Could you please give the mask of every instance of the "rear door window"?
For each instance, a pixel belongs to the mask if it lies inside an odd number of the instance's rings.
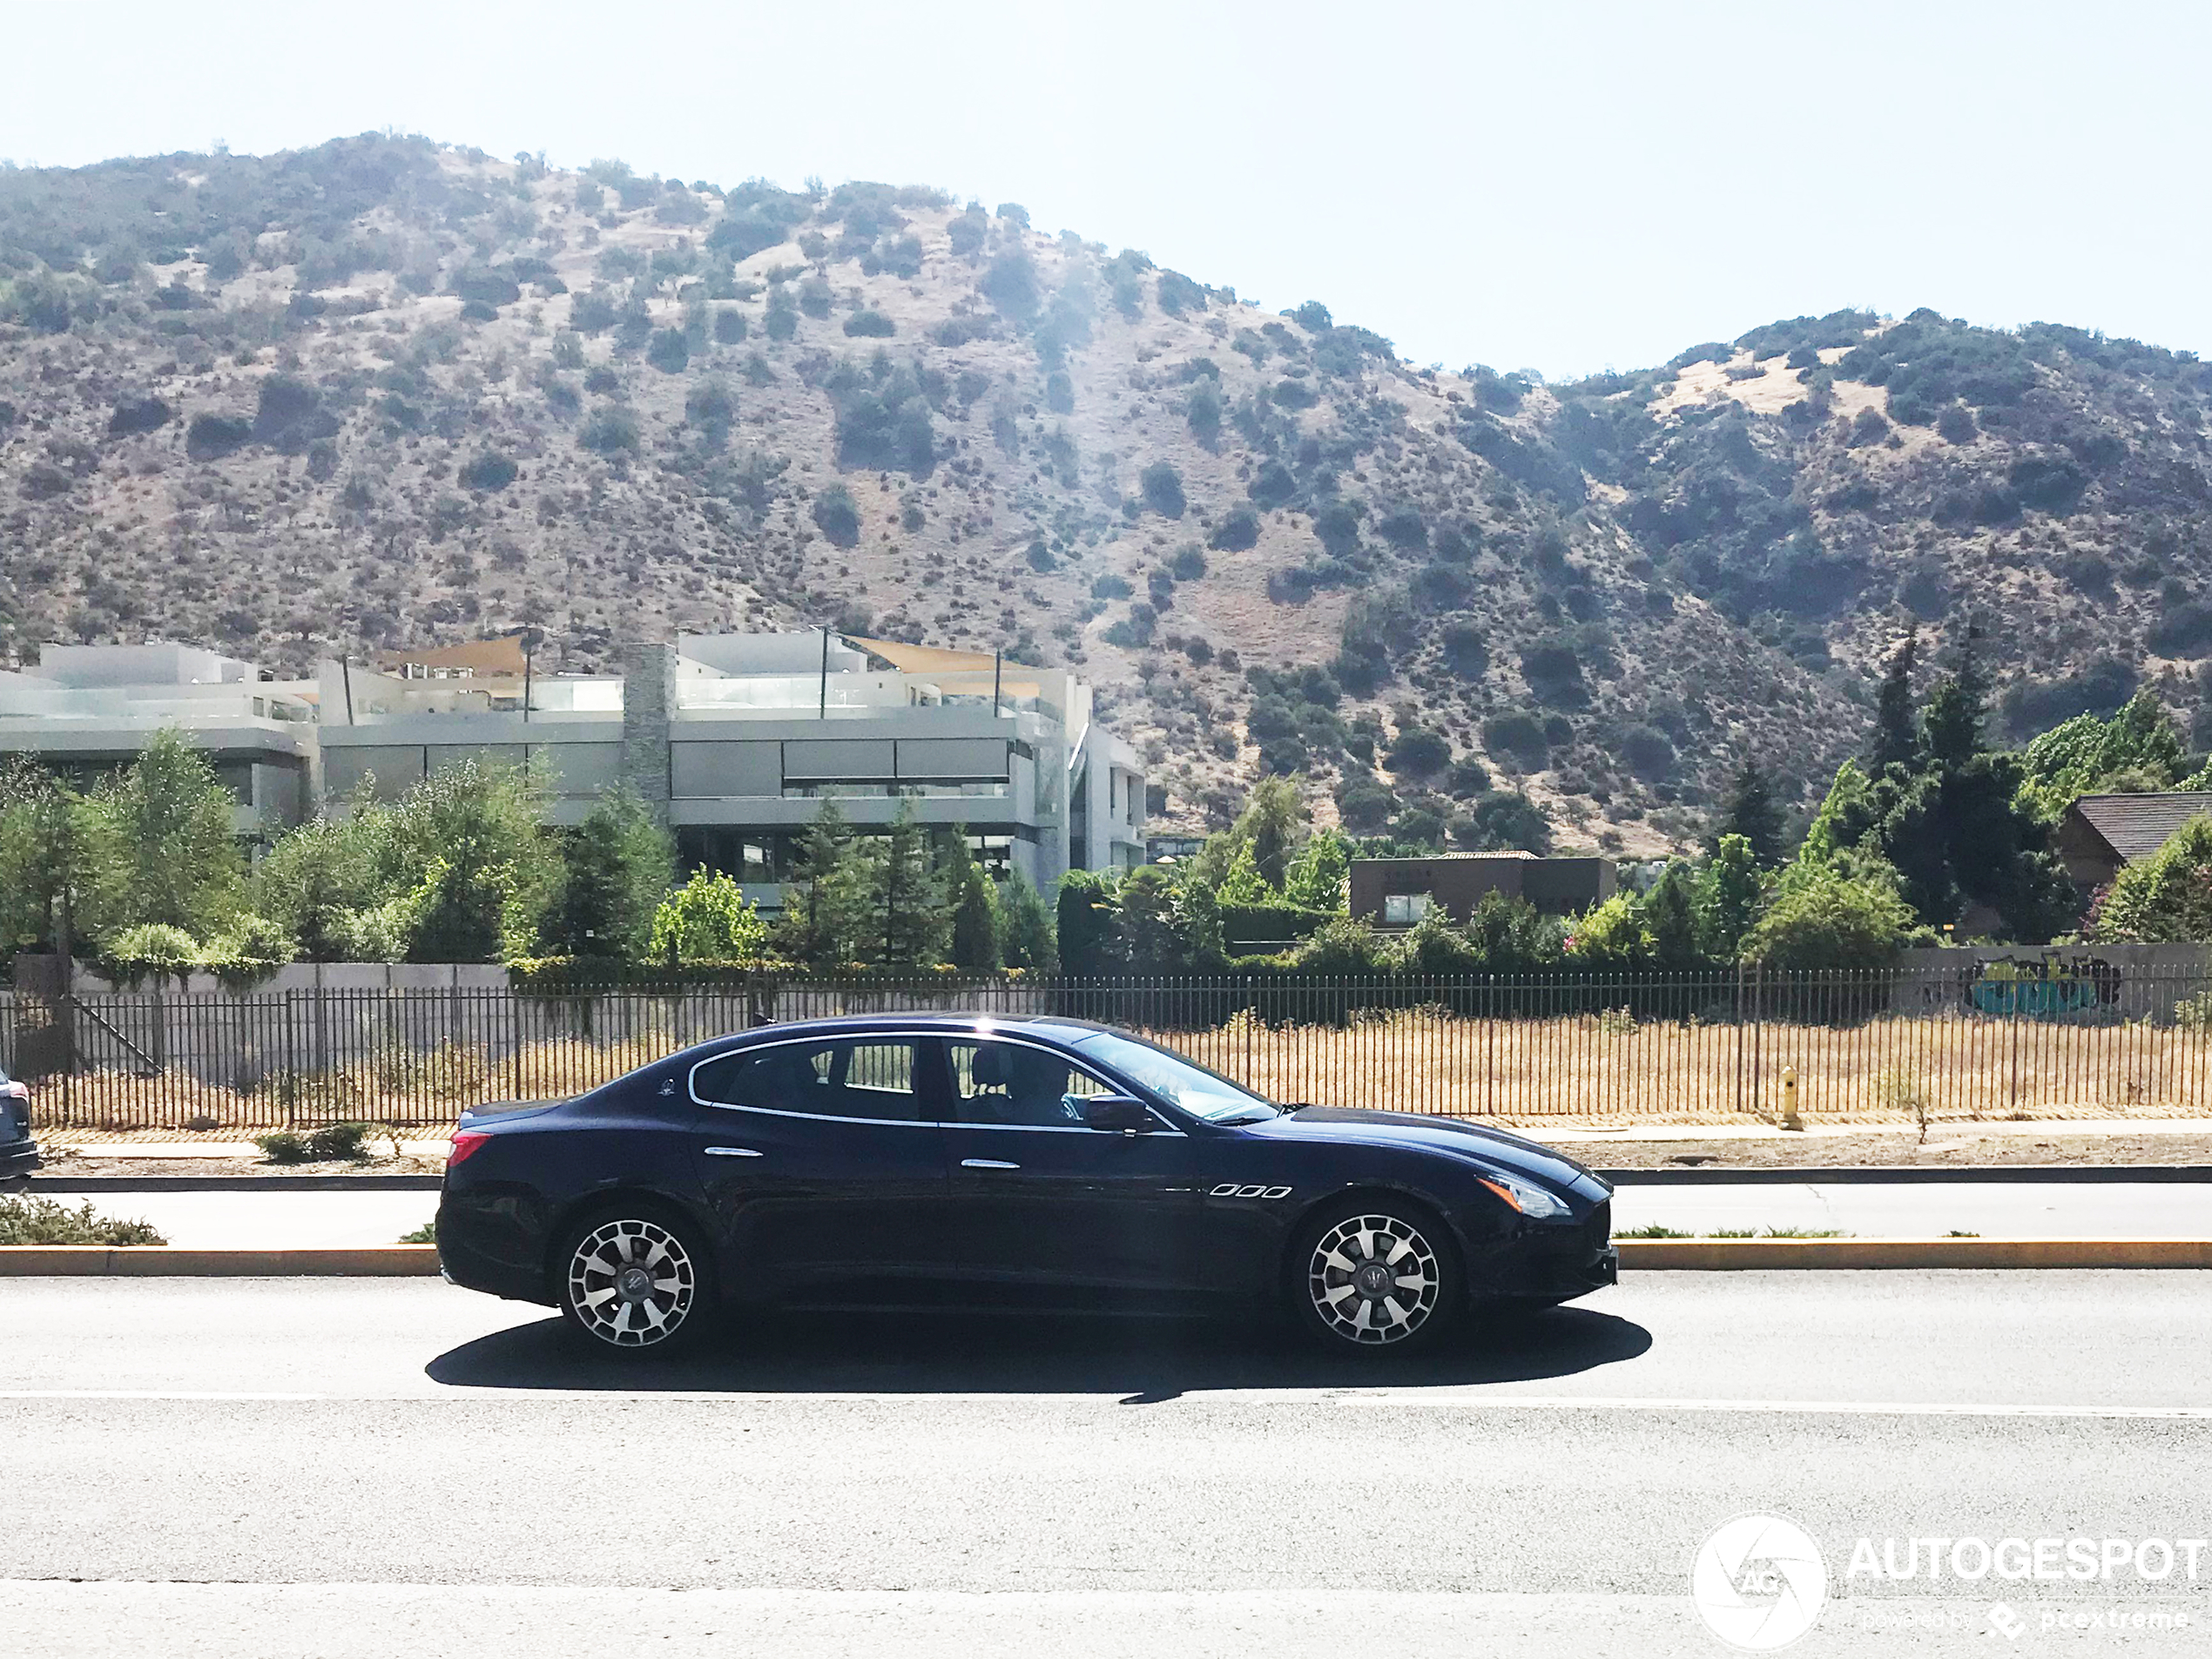
[[[916,1043],[912,1039],[846,1039],[777,1044],[744,1050],[703,1063],[692,1074],[692,1088],[698,1098],[709,1103],[829,1117],[909,1123],[921,1119]]]

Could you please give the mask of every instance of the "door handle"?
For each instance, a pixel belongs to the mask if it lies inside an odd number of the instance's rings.
[[[1005,1170],[1017,1170],[1021,1166],[1015,1163],[989,1159],[970,1158],[962,1160],[961,1167],[968,1169]]]
[[[759,1157],[765,1155],[757,1150],[745,1148],[727,1146],[710,1146],[704,1149],[705,1156],[732,1157]]]

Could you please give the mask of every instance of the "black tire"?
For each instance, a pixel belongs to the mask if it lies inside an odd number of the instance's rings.
[[[1459,1324],[1466,1287],[1455,1244],[1443,1222],[1425,1206],[1393,1195],[1376,1194],[1328,1205],[1308,1219],[1295,1236],[1285,1266],[1285,1291],[1292,1319],[1312,1341],[1331,1353],[1379,1356],[1409,1354],[1430,1350]]]
[[[563,1318],[574,1338],[590,1351],[630,1359],[668,1356],[693,1348],[714,1323],[718,1303],[703,1230],[666,1206],[640,1200],[601,1207],[568,1229],[551,1264],[552,1286]]]

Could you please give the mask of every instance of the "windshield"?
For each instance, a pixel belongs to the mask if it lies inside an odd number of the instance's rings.
[[[1150,1043],[1109,1032],[1081,1039],[1077,1046],[1086,1054],[1162,1096],[1185,1111],[1215,1123],[1253,1122],[1274,1116],[1278,1109],[1264,1097],[1183,1056]]]

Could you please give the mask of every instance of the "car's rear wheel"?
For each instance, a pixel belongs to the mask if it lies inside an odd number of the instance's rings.
[[[671,1353],[698,1340],[710,1323],[712,1307],[707,1259],[703,1242],[691,1225],[658,1208],[640,1204],[603,1211],[573,1230],[556,1267],[561,1309],[570,1327],[595,1349],[627,1355]]]
[[[1339,1352],[1406,1353],[1433,1346],[1455,1323],[1463,1297],[1457,1257],[1440,1222],[1420,1207],[1391,1197],[1370,1197],[1325,1211],[1304,1227],[1291,1250],[1288,1287],[1298,1324],[1323,1346]]]

